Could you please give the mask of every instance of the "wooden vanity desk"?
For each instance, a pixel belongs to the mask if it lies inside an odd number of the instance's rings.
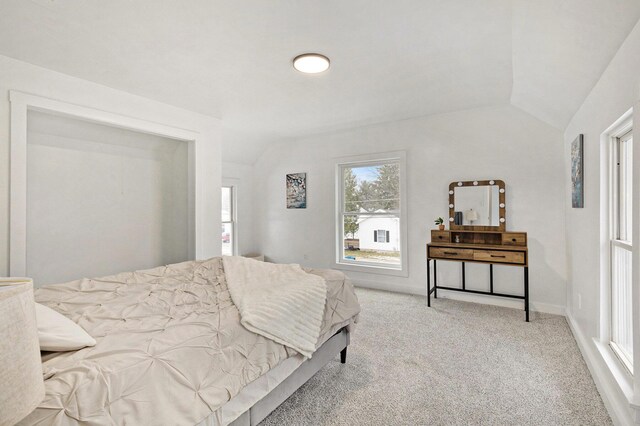
[[[431,230],[431,242],[427,244],[427,305],[431,307],[431,293],[436,299],[438,289],[504,297],[524,300],[525,320],[529,322],[529,288],[527,236],[526,232],[506,232],[504,181],[477,181],[455,182],[450,185],[450,230]],[[454,225],[455,210],[454,189],[465,186],[496,186],[499,191],[499,218],[495,226]],[[519,295],[499,293],[494,292],[493,279],[493,265],[515,266],[524,268],[524,295]],[[484,291],[467,289],[465,281],[465,264],[468,262],[488,264],[490,270],[489,291]],[[462,280],[461,287],[453,287],[438,285],[437,280],[437,260],[455,261],[461,263],[462,271]],[[431,269],[433,269],[433,286],[431,282]],[[469,216],[476,217],[477,213]],[[433,268],[430,267],[433,260]]]

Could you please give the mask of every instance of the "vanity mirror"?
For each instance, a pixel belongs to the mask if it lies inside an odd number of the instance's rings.
[[[505,231],[506,227],[505,204],[505,183],[501,180],[481,180],[477,181],[453,181],[449,186],[449,230],[472,230]]]
[[[529,276],[528,271],[529,261],[526,232],[506,231],[505,183],[500,180],[482,180],[478,181],[456,181],[449,184],[449,230],[431,230],[431,242],[427,244],[427,306],[431,306],[431,297],[437,298],[438,290],[462,292],[519,299],[524,300],[525,320],[529,322]],[[519,295],[494,291],[494,266],[512,266],[522,267],[524,271],[524,295]],[[476,263],[489,265],[489,285],[487,290],[466,289],[466,263]],[[457,287],[438,284],[437,264],[440,261],[452,261],[461,263],[461,286]]]

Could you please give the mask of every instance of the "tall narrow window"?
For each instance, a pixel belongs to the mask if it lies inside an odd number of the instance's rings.
[[[337,173],[339,194],[337,230],[337,264],[393,270],[403,270],[403,245],[402,200],[401,182],[403,162],[399,159],[385,159],[383,160],[339,164]]]
[[[235,188],[232,186],[223,186],[221,194],[222,196],[221,201],[222,210],[221,214],[222,228],[221,238],[222,250],[222,254],[229,256],[237,254],[236,240],[235,235],[236,235],[235,196]]]
[[[633,145],[632,132],[629,128],[612,139],[612,177],[613,181],[611,203],[612,221],[611,256],[611,347],[627,368],[633,373],[633,341],[632,306],[632,232],[632,153]]]

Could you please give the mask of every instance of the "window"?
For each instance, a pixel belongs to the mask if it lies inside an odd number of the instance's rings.
[[[398,158],[372,159],[340,163],[337,167],[337,183],[338,195],[336,231],[336,267],[347,269],[369,268],[368,272],[375,272],[397,274],[406,272],[406,227],[403,218],[403,197],[404,157],[403,153],[395,153]]]
[[[611,282],[610,289],[610,346],[630,372],[633,372],[632,286],[631,274],[632,270],[632,171],[632,156],[633,142],[630,121],[612,136],[611,165],[612,189],[610,198],[611,208],[611,235],[610,278]]]
[[[386,243],[390,242],[389,235],[389,231],[383,230],[377,230],[373,232],[377,233],[374,236],[374,241],[375,241],[379,243]]]
[[[221,202],[222,210],[221,214],[222,228],[221,233],[222,255],[226,255],[229,256],[237,254],[236,237],[235,186],[223,186],[221,190]]]

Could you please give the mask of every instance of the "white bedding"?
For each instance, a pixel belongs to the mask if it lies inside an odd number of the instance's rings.
[[[289,347],[307,357],[311,357],[316,348],[321,329],[327,290],[325,280],[320,276],[304,272],[298,264],[272,264],[236,256],[224,256],[223,263],[228,287],[232,300],[240,312],[241,324],[249,330]]]
[[[246,329],[240,324],[239,313],[229,294],[221,258],[207,259],[95,279],[86,279],[44,287],[35,292],[36,301],[50,307],[83,327],[97,342],[94,347],[56,354],[43,360],[46,396],[38,408],[22,421],[21,425],[50,424],[58,425],[167,424],[194,425],[209,417],[237,395],[246,386],[297,353],[291,349]],[[309,271],[326,279],[329,294],[323,311],[321,341],[336,324],[355,320],[360,309],[351,284],[342,273],[332,271]]]

